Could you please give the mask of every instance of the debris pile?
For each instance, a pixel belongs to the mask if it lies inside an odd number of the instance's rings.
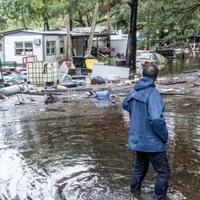
[[[131,81],[129,78],[129,69],[125,67],[117,67],[104,65],[101,63],[94,64],[92,72],[85,75],[79,74],[68,74],[71,69],[75,70],[73,64],[70,62],[64,62],[57,70],[58,64],[39,63],[32,63],[31,67],[27,70],[27,74],[25,70],[13,72],[6,71],[3,75],[4,81],[4,85],[7,86],[0,89],[0,99],[7,99],[8,97],[13,95],[17,97],[17,103],[14,105],[21,105],[29,103],[33,103],[34,100],[23,101],[20,95],[30,95],[25,97],[29,98],[35,95],[43,97],[43,101],[45,105],[56,103],[68,103],[77,99],[89,98],[93,101],[98,102],[108,102],[113,105],[119,101],[120,97],[125,96],[132,88],[135,82],[140,78],[136,74]],[[200,86],[200,71],[196,70],[184,72],[179,75],[167,77],[162,77],[158,78],[157,83],[158,88],[163,95],[193,95],[200,96],[200,91],[198,86]]]

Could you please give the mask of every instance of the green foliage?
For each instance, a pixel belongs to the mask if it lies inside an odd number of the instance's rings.
[[[128,2],[124,1],[123,4],[119,5],[121,4],[116,5],[113,9],[113,16],[114,14],[113,21],[113,26],[115,30],[120,30],[120,29],[124,31],[122,32],[128,32],[129,26],[130,10],[130,6],[126,3]]]
[[[187,38],[191,33],[200,34],[200,28],[199,30],[200,23],[199,19],[200,15],[199,8],[200,10],[200,5],[199,0],[193,0],[189,1],[183,0],[147,0],[145,1],[140,1],[138,19],[138,24],[142,24],[145,26],[140,27],[143,38],[147,38],[147,42],[151,42],[156,40],[165,41],[177,42],[182,38]]]
[[[146,42],[147,44],[146,40],[142,40],[144,41],[137,42],[137,49],[142,50],[146,48]]]
[[[6,18],[2,15],[4,14],[3,10],[4,10],[2,2],[0,2],[0,26],[2,30],[4,30],[6,26]]]
[[[3,15],[6,19],[10,19],[11,20],[16,21],[21,24],[21,27],[26,27],[28,22],[30,10],[30,0],[4,0],[3,2],[2,0]]]
[[[2,0],[0,8],[0,30],[6,30],[15,28],[38,27],[51,28],[64,27],[64,17],[66,13],[68,13],[74,26],[90,26],[92,21],[92,16],[96,0]],[[139,31],[146,40],[147,44],[154,40],[177,40],[182,37],[186,37],[193,34],[200,34],[200,5],[199,0],[139,0],[138,15],[138,19],[137,26]],[[103,25],[107,25],[109,20],[114,30],[123,30],[123,32],[128,32],[130,16],[130,0],[100,0],[100,7],[98,15],[97,24]]]

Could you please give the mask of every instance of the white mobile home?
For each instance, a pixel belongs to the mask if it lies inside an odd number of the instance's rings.
[[[31,57],[40,61],[45,61],[49,62],[56,61],[61,61],[65,59],[65,51],[66,31],[64,30],[51,31],[35,30],[28,29],[24,30],[23,28],[18,30],[10,31],[2,33],[2,41],[0,38],[0,51],[2,47],[2,51],[0,53],[0,57],[4,61],[8,62],[9,61],[13,61],[17,62],[17,64],[21,65],[25,62],[27,57]],[[76,28],[71,32],[72,40],[73,45],[72,50],[74,56],[83,56],[85,52],[87,45],[87,40],[90,34],[91,28]],[[94,37],[104,37],[109,36],[105,28],[101,27],[96,27]]]
[[[66,35],[64,31],[52,31],[20,30],[15,30],[17,31],[12,31],[3,33],[4,42],[3,55],[3,60],[6,61],[14,61],[18,63],[19,64],[23,64],[24,57],[36,56],[35,57],[36,59],[40,61],[54,61],[64,59],[64,39],[65,35]]]

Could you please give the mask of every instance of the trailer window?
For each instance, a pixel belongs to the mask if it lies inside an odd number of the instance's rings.
[[[47,41],[46,46],[47,48],[46,49],[47,55],[52,55],[56,54],[55,47],[56,49],[56,41]]]
[[[32,42],[16,42],[15,45],[15,54],[18,55],[32,55],[33,53],[33,46]]]

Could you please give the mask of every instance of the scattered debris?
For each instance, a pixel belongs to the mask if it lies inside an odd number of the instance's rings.
[[[84,60],[85,58],[85,62],[86,68],[92,70],[94,66],[98,61],[94,56],[87,54],[89,55],[85,55]]]
[[[179,89],[174,89],[170,88],[168,89],[160,89],[160,93],[163,95],[183,95],[186,93],[184,91]]]
[[[110,101],[114,104],[118,103],[116,102],[121,102],[120,95],[111,95],[110,97]]]
[[[19,93],[21,89],[20,89],[19,85],[12,85],[14,86],[5,87],[0,89],[0,93],[5,94],[3,95],[7,96]]]
[[[182,73],[184,74],[191,73],[195,73],[199,71],[197,70],[191,70],[187,71],[183,71]]]
[[[3,94],[0,92],[0,99],[7,99],[7,97]]]
[[[100,76],[96,76],[91,79],[91,83],[92,85],[101,84],[105,84],[105,80]]]
[[[67,97],[63,98],[62,99],[62,103],[71,103],[71,99]]]
[[[95,97],[99,100],[109,100],[110,98],[110,92],[107,90],[103,91],[97,91],[95,95]]]
[[[90,91],[86,92],[86,95],[89,97],[95,97],[96,94],[95,93],[93,90],[88,90]]]
[[[21,102],[19,95],[16,95],[18,100],[18,103],[15,103],[15,105],[21,105],[25,104],[25,102],[23,98]]]
[[[129,68],[123,67],[117,67],[104,65],[103,63],[96,63],[92,70],[92,74],[82,75],[68,75],[69,69],[74,68],[73,63],[71,62],[65,62],[60,66],[60,70],[57,70],[57,64],[41,63],[40,64],[36,63],[28,67],[28,77],[26,75],[26,71],[13,73],[9,71],[4,72],[4,75],[7,79],[7,85],[12,84],[11,86],[0,88],[0,99],[6,99],[8,95],[17,94],[28,94],[29,96],[28,103],[21,98],[21,95],[17,95],[18,102],[14,105],[22,105],[36,101],[32,97],[32,95],[45,96],[45,104],[50,104],[59,101],[63,103],[69,103],[73,101],[80,101],[79,97],[84,98],[89,97],[95,101],[107,101],[112,104],[114,104],[120,100],[120,96],[124,96],[132,89],[135,82],[139,79],[140,75],[133,74],[133,79],[129,80]],[[196,70],[190,70],[176,76],[159,78],[157,82],[157,85],[163,95],[192,95],[193,94],[200,95],[198,88],[200,85],[199,76],[200,78],[200,72]],[[33,74],[35,73],[33,69],[37,69],[37,66],[39,71],[41,71],[43,80],[41,80],[38,74]],[[38,81],[43,84],[35,84],[36,86],[31,85],[30,83],[26,81],[26,76],[29,81]],[[58,94],[60,98],[57,98]]]
[[[181,106],[186,107],[193,105],[192,104],[192,103],[186,103]]]
[[[47,95],[45,99],[45,104],[50,104],[54,103],[58,101],[59,100],[50,93],[48,94]]]
[[[166,83],[162,83],[165,85],[167,85],[180,84],[187,83],[187,80],[178,80],[176,81],[170,81]]]
[[[120,80],[120,75],[116,74],[112,74],[108,75],[108,78],[107,78],[109,82],[114,82],[112,83],[116,82],[119,82]]]
[[[80,76],[82,75],[76,76],[72,76],[65,74],[64,74],[62,78],[62,79],[59,80],[59,84],[63,86],[71,88],[71,87],[75,87],[83,85],[85,85],[85,76]]]
[[[62,91],[66,91],[67,89],[67,87],[61,85],[57,85],[57,90]]]
[[[99,76],[106,80],[110,77],[108,76],[114,75],[116,76],[117,74],[120,78],[120,80],[122,79],[126,80],[130,77],[129,76],[130,69],[126,67],[122,67],[110,66],[97,63],[98,64],[95,64],[92,71],[92,75],[91,78],[93,78],[97,76]]]
[[[200,81],[196,82],[194,82],[193,87],[199,87],[200,85]]]

